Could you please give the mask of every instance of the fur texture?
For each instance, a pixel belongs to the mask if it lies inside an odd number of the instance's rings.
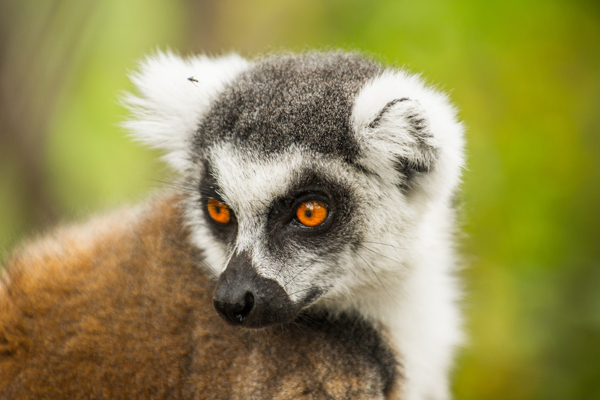
[[[182,174],[180,200],[162,200],[138,213],[137,219],[159,218],[128,231],[121,220],[107,226],[107,235],[126,231],[127,237],[107,241],[100,234],[63,236],[78,246],[101,246],[100,254],[84,247],[85,262],[75,249],[72,263],[49,274],[47,256],[14,259],[3,290],[8,307],[0,322],[13,330],[4,336],[9,356],[2,361],[12,388],[47,362],[76,380],[72,364],[57,366],[66,349],[42,351],[35,368],[18,356],[33,338],[55,345],[63,341],[22,326],[28,299],[43,295],[52,308],[68,314],[61,326],[52,325],[50,333],[81,319],[96,321],[97,314],[86,315],[85,304],[106,308],[102,322],[58,336],[87,356],[93,351],[87,341],[98,330],[94,345],[123,344],[109,356],[104,353],[87,366],[87,393],[104,382],[106,364],[118,366],[131,356],[132,374],[139,375],[127,389],[150,392],[110,392],[162,398],[170,393],[189,398],[286,398],[295,394],[316,398],[388,398],[414,400],[449,398],[448,379],[454,348],[461,342],[458,288],[453,276],[456,260],[452,246],[454,217],[450,201],[458,186],[463,159],[462,128],[446,97],[404,71],[387,69],[359,55],[333,52],[274,56],[252,62],[237,57],[181,59],[169,53],[147,59],[133,78],[141,94],[125,98],[135,117],[126,125],[139,140],[166,151],[166,160]],[[295,210],[305,202],[317,201],[325,207],[328,217],[316,227],[300,224]],[[208,213],[210,200],[227,206],[231,219],[225,223],[216,222]],[[227,327],[206,304],[213,302],[225,320],[242,327]],[[16,297],[26,299],[17,305],[11,296],[30,284],[35,288]],[[156,213],[170,206],[166,224]],[[202,270],[220,278],[218,282],[206,278]],[[106,323],[126,318],[125,326]],[[163,312],[167,323],[153,318]],[[18,274],[31,277],[19,284]],[[115,282],[127,289],[113,291]],[[153,332],[131,348],[146,332]],[[81,302],[69,309],[70,300]],[[59,253],[70,248],[60,244]]]

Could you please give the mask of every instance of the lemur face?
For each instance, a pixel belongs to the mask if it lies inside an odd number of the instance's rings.
[[[129,125],[142,140],[169,151],[166,160],[183,173],[187,189],[186,215],[192,234],[191,241],[203,251],[207,266],[219,277],[213,300],[216,310],[229,323],[255,328],[293,320],[302,309],[318,301],[360,295],[362,288],[381,287],[387,271],[402,268],[403,260],[411,256],[410,249],[419,245],[419,234],[413,227],[431,202],[448,200],[457,182],[461,161],[461,128],[445,98],[403,71],[388,70],[358,55],[338,53],[311,53],[303,55],[270,57],[253,64],[237,58],[182,60],[166,54],[149,60],[135,80],[146,98],[131,97],[128,101],[139,119]],[[145,84],[166,71],[176,70],[182,78],[174,84],[154,87]],[[190,74],[198,83],[184,87]]]
[[[339,160],[330,160],[296,148],[270,157],[256,157],[252,154],[241,154],[229,146],[211,148],[211,156],[199,185],[200,203],[205,223],[213,237],[219,241],[228,259],[220,276],[214,299],[215,308],[227,321],[250,327],[257,327],[293,319],[299,311],[329,291],[344,274],[349,257],[360,243],[363,234],[359,228],[364,207],[358,204],[363,196],[355,189],[357,174],[352,167]]]

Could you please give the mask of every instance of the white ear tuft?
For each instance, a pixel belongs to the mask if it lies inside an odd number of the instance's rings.
[[[455,111],[448,101],[446,96],[425,85],[418,76],[411,75],[404,71],[396,71],[388,70],[365,84],[356,97],[352,113],[352,123],[362,154],[358,162],[368,170],[376,173],[385,180],[402,187],[419,187],[431,198],[449,198],[459,183],[460,171],[463,164],[463,127],[457,120]]]
[[[194,135],[202,118],[209,108],[212,102],[228,83],[251,65],[248,61],[235,54],[214,58],[202,56],[183,59],[169,52],[165,53],[160,52],[141,61],[140,70],[130,76],[140,95],[127,94],[123,99],[124,104],[133,114],[132,119],[124,123],[124,127],[131,131],[134,138],[151,147],[166,150],[165,160],[178,171],[183,171],[188,167],[190,159],[188,152]]]

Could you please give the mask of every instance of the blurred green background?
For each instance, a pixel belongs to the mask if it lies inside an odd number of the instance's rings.
[[[460,353],[452,385],[457,399],[600,399],[600,3],[596,0],[443,1],[277,0],[128,0],[83,1],[79,0],[0,0],[0,258],[24,237],[41,231],[61,220],[81,219],[88,213],[124,202],[133,203],[169,179],[169,173],[155,153],[130,142],[119,125],[126,113],[118,104],[119,91],[133,90],[126,76],[144,54],[168,47],[182,54],[238,52],[249,57],[268,51],[341,48],[365,51],[383,61],[420,73],[450,93],[468,130],[468,168],[464,175],[462,251],[464,258],[466,329],[471,340]]]

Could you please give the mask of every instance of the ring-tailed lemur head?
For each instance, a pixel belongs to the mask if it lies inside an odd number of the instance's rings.
[[[419,78],[397,70],[387,69],[358,55],[338,53],[312,53],[301,55],[280,55],[250,63],[238,57],[180,59],[170,54],[160,54],[143,62],[141,72],[132,78],[143,96],[126,98],[137,119],[127,124],[139,139],[168,151],[165,159],[182,174],[188,190],[186,213],[194,244],[203,249],[208,266],[220,276],[214,296],[215,309],[229,322],[255,328],[294,319],[302,309],[314,303],[357,304],[364,298],[385,294],[384,282],[400,281],[415,260],[434,250],[436,232],[430,220],[448,221],[447,206],[458,182],[462,156],[462,129],[445,97],[424,85]]]

